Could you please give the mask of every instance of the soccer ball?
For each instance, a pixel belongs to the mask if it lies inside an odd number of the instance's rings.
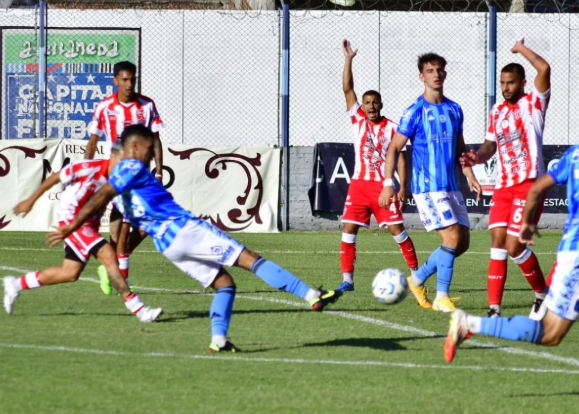
[[[408,284],[406,275],[398,269],[392,268],[387,268],[380,271],[375,277],[372,284],[372,292],[375,298],[380,302],[387,304],[395,304],[400,302],[405,299],[408,293]]]

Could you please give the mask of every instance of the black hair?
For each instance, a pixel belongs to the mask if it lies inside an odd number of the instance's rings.
[[[501,69],[501,73],[515,73],[519,75],[520,80],[525,80],[526,78],[525,71],[523,66],[517,63],[509,63]]]
[[[127,71],[132,73],[136,76],[137,70],[136,65],[131,62],[127,61],[116,62],[113,68],[113,74],[115,78],[121,71]]]
[[[382,103],[382,99],[381,95],[378,91],[374,90],[369,90],[365,92],[362,97],[362,99],[363,101],[366,96],[373,96],[377,97],[380,103]]]
[[[126,127],[123,131],[119,139],[121,142],[123,147],[125,146],[128,139],[132,136],[139,136],[143,138],[153,140],[154,138],[154,134],[148,127],[138,124],[134,124],[136,125],[131,125]]]
[[[427,63],[439,63],[442,68],[445,69],[447,62],[445,58],[437,54],[433,53],[425,53],[427,54],[419,55],[417,65],[420,73],[424,72],[423,71],[424,65]]]

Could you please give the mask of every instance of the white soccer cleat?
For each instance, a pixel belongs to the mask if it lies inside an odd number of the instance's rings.
[[[547,309],[545,304],[544,299],[536,298],[532,306],[531,313],[530,311],[529,318],[536,321],[540,321],[545,317]]]
[[[467,316],[466,312],[461,309],[456,309],[451,315],[449,331],[444,346],[444,354],[445,360],[449,363],[453,361],[458,346],[471,337],[471,333],[468,328],[467,322],[466,320]]]
[[[7,314],[11,314],[13,310],[13,306],[15,301],[18,297],[20,292],[16,290],[14,286],[17,278],[12,276],[7,276],[3,278],[4,290],[4,307],[7,313]]]
[[[163,308],[152,308],[144,306],[136,315],[137,316],[140,322],[146,323],[155,322],[161,316],[163,312]]]

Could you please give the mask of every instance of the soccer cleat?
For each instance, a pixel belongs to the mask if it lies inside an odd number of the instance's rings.
[[[354,291],[354,284],[346,281],[343,281],[339,286],[339,287],[334,290],[337,291],[346,292],[349,291]]]
[[[544,303],[544,299],[536,298],[532,306],[531,313],[530,311],[529,318],[536,321],[541,321],[545,316],[547,309],[545,304]]]
[[[314,299],[310,300],[309,305],[316,311],[322,311],[328,304],[336,302],[339,297],[344,293],[338,290],[333,290],[325,291],[320,288],[320,296]]]
[[[458,309],[451,314],[449,331],[444,344],[444,355],[446,362],[451,363],[454,357],[458,346],[471,336],[473,334],[469,331],[466,319],[467,315],[465,311]]]
[[[495,309],[494,308],[490,308],[487,315],[488,318],[496,318],[501,317],[501,313]]]
[[[11,276],[7,276],[3,278],[4,292],[4,302],[3,300],[5,310],[8,314],[12,314],[14,302],[18,297],[20,292],[15,289],[14,285],[18,278]]]
[[[408,286],[410,291],[415,297],[420,307],[427,309],[432,308],[432,303],[428,300],[427,295],[427,290],[425,286],[417,286],[412,283],[411,277],[407,277]]]
[[[225,345],[223,347],[219,347],[218,345],[213,342],[210,344],[207,352],[210,353],[217,353],[224,352],[235,353],[240,352],[242,351],[229,341],[226,341]]]
[[[456,310],[456,308],[450,297],[446,297],[439,299],[435,299],[432,304],[432,310],[435,311],[448,313]]]
[[[163,313],[163,309],[161,308],[156,308],[144,307],[137,313],[136,317],[137,316],[140,322],[147,323],[154,322],[158,320]]]
[[[112,287],[110,283],[106,269],[104,265],[100,265],[97,270],[100,281],[100,287],[104,294],[107,295],[111,295],[112,291]]]

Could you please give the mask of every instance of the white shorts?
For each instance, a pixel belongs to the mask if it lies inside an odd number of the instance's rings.
[[[196,218],[188,221],[183,228],[179,231],[171,244],[162,254],[189,276],[200,282],[205,289],[212,284],[222,266],[233,266],[241,253],[246,247],[221,230],[202,219]]]
[[[452,191],[450,192],[442,191],[413,194],[420,217],[422,223],[427,231],[439,230],[457,223],[470,229],[470,224],[466,207],[461,191]]]
[[[545,303],[546,308],[560,317],[573,321],[577,320],[579,313],[579,252],[573,251],[557,252],[557,262],[554,271],[552,281]]]

